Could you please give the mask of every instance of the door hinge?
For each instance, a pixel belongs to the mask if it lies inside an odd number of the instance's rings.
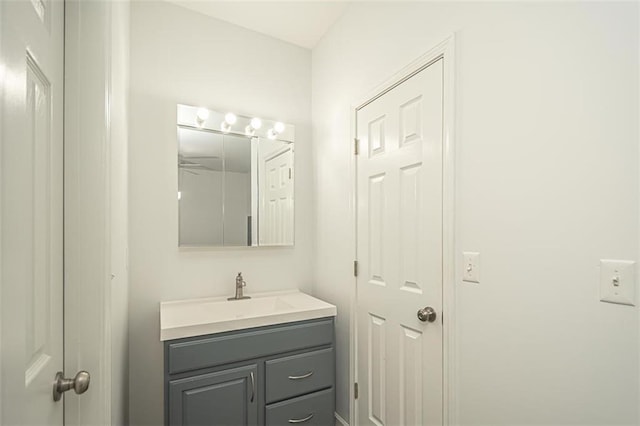
[[[354,399],[358,399],[359,392],[358,389],[358,383],[354,383]]]
[[[354,260],[353,266],[354,270],[353,268],[354,277],[357,277],[358,275],[358,261],[356,260]]]
[[[292,177],[292,168],[289,168],[289,178],[291,181]]]
[[[359,146],[360,142],[358,138],[354,138],[354,155],[359,155]]]

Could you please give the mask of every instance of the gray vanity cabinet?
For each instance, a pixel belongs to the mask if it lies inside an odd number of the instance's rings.
[[[232,426],[300,424],[304,426],[334,425],[335,380],[334,318],[329,317],[315,320],[282,324],[175,340],[165,341],[165,425],[170,426]]]

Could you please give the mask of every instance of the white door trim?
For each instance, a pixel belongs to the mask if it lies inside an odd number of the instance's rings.
[[[0,129],[3,129],[4,113],[3,115],[4,107],[4,85],[6,70],[4,63],[0,64]],[[2,290],[4,285],[2,278],[3,267],[2,263],[3,259],[2,252],[2,245],[0,242],[0,306],[2,306]],[[0,177],[2,174],[2,169],[1,171],[3,157],[4,143],[3,133],[0,130]],[[0,366],[2,366],[2,328],[1,315],[0,318]],[[3,230],[2,211],[2,199],[1,188],[0,191],[0,234]],[[2,402],[3,399],[0,394],[0,419],[2,419],[2,409],[3,411]],[[0,22],[2,22],[3,8],[0,4]],[[0,368],[0,383],[2,383],[2,368]],[[3,53],[1,43],[0,46],[0,60]]]
[[[457,354],[455,336],[455,215],[455,172],[456,154],[454,134],[455,122],[455,34],[452,34],[437,45],[351,105],[351,115],[350,144],[355,145],[357,111],[440,58],[444,59],[443,181],[443,337],[443,425],[457,425],[457,407],[455,399],[456,365]],[[354,275],[350,301],[350,328],[351,336],[349,348],[350,352],[350,389],[349,393],[350,425],[357,425],[354,388],[353,384],[357,382],[357,319],[357,279]],[[354,254],[354,259],[358,259],[357,246],[357,166],[356,155],[352,155],[349,166],[352,183],[350,193],[350,225],[353,230],[352,243]]]
[[[65,399],[65,425],[110,425],[112,392],[111,301],[111,187],[110,164],[112,89],[112,4],[108,2],[89,2],[67,1],[65,8],[65,243],[65,372],[67,376],[75,374],[76,369],[87,369],[91,375],[91,389],[80,398]]]

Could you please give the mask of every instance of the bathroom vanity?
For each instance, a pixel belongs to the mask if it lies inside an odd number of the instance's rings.
[[[297,291],[255,296],[251,299],[234,301],[210,299],[161,303],[161,338],[164,342],[165,376],[165,424],[170,426],[187,425],[279,425],[292,424],[315,425],[334,425],[335,387],[334,306]]]

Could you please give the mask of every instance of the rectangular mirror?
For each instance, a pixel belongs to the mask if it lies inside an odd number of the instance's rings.
[[[179,217],[179,245],[195,247],[212,246],[290,246],[294,244],[294,126],[276,122],[246,117],[225,115],[209,110],[178,104],[178,193]]]

